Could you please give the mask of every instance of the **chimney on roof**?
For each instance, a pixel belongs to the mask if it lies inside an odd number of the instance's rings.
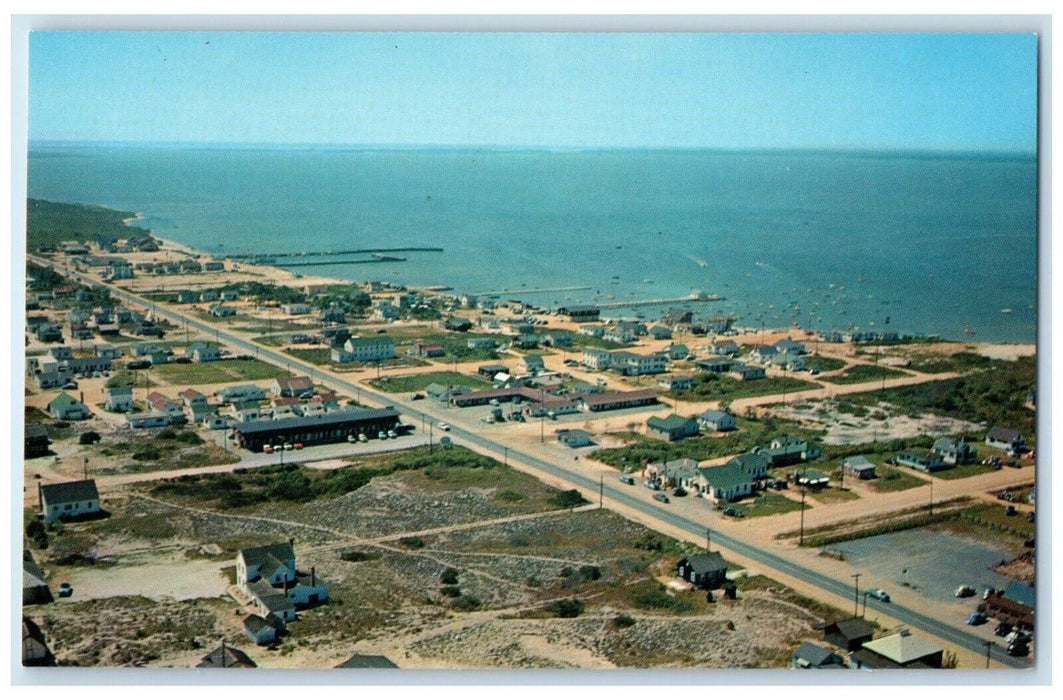
[[[283,588],[283,592],[287,597],[289,581],[286,574],[285,573],[282,577]]]

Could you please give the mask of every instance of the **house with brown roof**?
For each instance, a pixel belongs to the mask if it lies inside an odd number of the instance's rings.
[[[213,650],[203,657],[196,667],[201,668],[257,668],[255,662],[244,652],[234,647],[229,646],[222,642],[221,646]]]
[[[274,379],[271,386],[271,392],[274,396],[293,397],[297,397],[308,391],[312,391],[314,387],[311,379],[307,376],[296,376],[294,377],[279,377]]]

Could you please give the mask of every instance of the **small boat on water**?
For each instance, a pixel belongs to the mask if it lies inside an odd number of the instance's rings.
[[[1012,313],[1012,309],[1008,308],[1000,309],[1000,313],[1004,314],[1008,314]]]

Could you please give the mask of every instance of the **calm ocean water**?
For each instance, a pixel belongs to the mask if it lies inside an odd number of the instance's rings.
[[[412,285],[446,285],[460,292],[508,291],[503,296],[547,305],[680,297],[696,289],[726,297],[725,301],[685,305],[705,313],[731,312],[748,326],[882,329],[888,316],[891,330],[974,340],[1033,342],[1036,336],[1036,161],[1031,157],[909,154],[741,153],[706,151],[575,151],[294,149],[39,145],[29,151],[28,192],[31,197],[96,204],[144,213],[144,225],[160,235],[214,253],[322,251],[372,247],[438,246],[443,253],[408,253],[404,262],[310,267],[299,271],[356,280],[386,280]],[[522,293],[520,289],[574,287],[585,291]],[[652,319],[664,309],[644,306],[637,310]]]

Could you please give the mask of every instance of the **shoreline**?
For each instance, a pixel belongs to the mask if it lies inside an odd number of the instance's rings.
[[[334,285],[361,285],[371,281],[295,273],[277,265],[267,265],[234,260],[228,256],[207,252],[159,235],[147,228],[149,234],[160,242],[161,246],[193,257],[228,260],[232,265],[238,265],[241,271],[251,270],[272,282],[289,286],[300,286],[321,284]],[[936,336],[933,345],[946,344],[978,348],[980,353],[995,359],[1015,360],[1019,357],[1036,355],[1037,344],[1029,342],[981,340],[974,341]],[[449,284],[409,285],[403,282],[375,280],[390,285],[404,288],[439,298],[457,299],[464,295]],[[768,328],[746,329],[750,332],[782,333],[805,336],[809,333],[819,333],[799,326],[781,326],[773,329]],[[634,320],[650,325],[658,322],[658,318],[642,318],[619,315],[602,317],[611,321]],[[533,302],[519,298],[520,289],[506,291],[513,296],[503,301],[516,300],[526,306],[539,307]],[[123,220],[125,226],[131,226],[131,222],[142,221],[146,218],[139,210],[134,216]],[[921,335],[912,334],[912,338],[935,338],[933,334]],[[743,334],[742,326],[734,326]],[[865,343],[872,348],[876,343]]]

